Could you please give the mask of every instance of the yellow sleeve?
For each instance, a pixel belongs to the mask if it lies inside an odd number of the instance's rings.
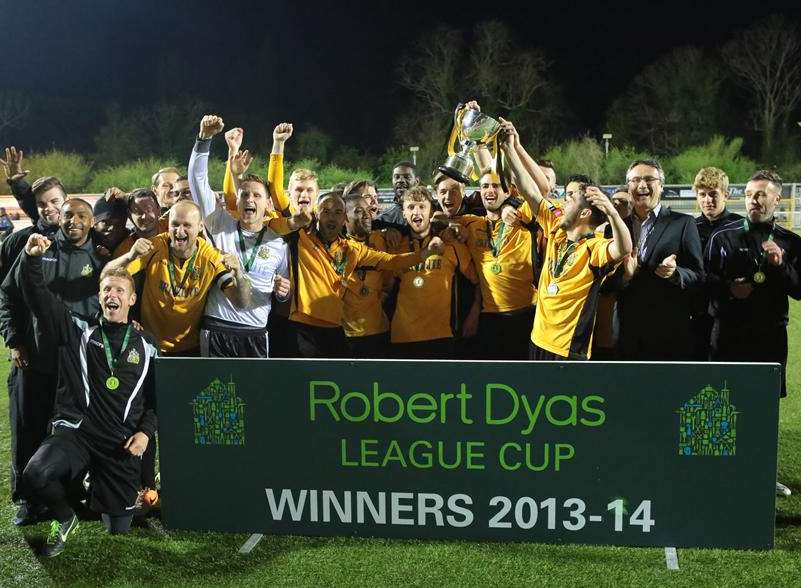
[[[281,216],[270,216],[266,222],[269,228],[277,234],[282,236],[288,234],[292,232],[288,224],[289,218]]]
[[[556,227],[559,219],[562,215],[562,210],[548,199],[543,199],[537,211],[536,220],[546,234],[550,234]]]
[[[139,257],[135,259],[128,264],[126,268],[131,275],[135,275],[147,267],[154,256],[156,255],[157,251],[155,250],[147,255]]]
[[[609,246],[613,239],[597,238],[592,238],[589,244],[590,249],[590,265],[597,268],[601,268],[608,265],[611,270],[614,266],[610,262],[608,251]]]
[[[268,186],[276,211],[281,212],[289,209],[290,205],[289,199],[284,189],[284,154],[271,154],[269,159],[267,176]]]
[[[226,208],[229,211],[237,211],[236,200],[236,191],[230,166],[230,162],[226,162],[226,167],[223,185],[223,190]]]
[[[355,267],[363,266],[376,268],[378,270],[395,271],[399,271],[416,264],[420,262],[422,258],[420,251],[404,253],[395,255],[378,251],[370,248],[358,242],[352,242],[348,245],[356,254],[357,262]]]
[[[451,244],[455,252],[456,256],[458,270],[473,284],[477,284],[479,280],[470,252],[464,244],[457,242]]]

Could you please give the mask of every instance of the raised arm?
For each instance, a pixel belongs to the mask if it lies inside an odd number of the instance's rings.
[[[192,198],[199,206],[204,219],[211,215],[217,208],[216,196],[208,181],[208,161],[212,138],[222,130],[224,126],[222,118],[214,115],[206,115],[201,119],[199,133],[190,158],[188,168],[188,174]]]
[[[609,198],[596,186],[589,186],[586,190],[586,199],[590,205],[600,210],[606,214],[610,226],[612,230],[613,241],[608,245],[608,258],[615,264],[631,253],[632,249],[632,241],[630,233],[623,220]]]
[[[0,159],[0,164],[4,169],[7,182],[20,207],[29,217],[34,225],[38,222],[39,215],[35,200],[32,193],[30,184],[24,178],[31,172],[24,170],[23,160],[24,152],[21,150],[17,151],[15,146],[5,148],[5,159]]]
[[[290,216],[290,201],[284,190],[284,149],[286,141],[290,139],[293,133],[293,124],[285,122],[277,125],[273,131],[273,143],[268,168],[268,186],[273,202],[275,210],[284,216]]]
[[[536,183],[523,165],[517,150],[517,133],[512,124],[504,119],[500,119],[503,123],[501,143],[501,149],[506,156],[511,170],[516,178],[516,184],[519,191],[531,208],[532,214],[536,217],[537,212],[543,199],[542,193]]]
[[[20,257],[19,280],[25,302],[33,314],[41,322],[43,331],[48,332],[60,342],[66,342],[70,330],[73,326],[71,314],[61,301],[57,299],[47,286],[43,276],[41,257],[50,246],[52,242],[46,237],[39,234],[33,234],[29,236],[24,250]]]

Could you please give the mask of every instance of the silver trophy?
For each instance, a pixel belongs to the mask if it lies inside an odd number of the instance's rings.
[[[444,164],[437,168],[439,172],[461,183],[469,184],[473,173],[475,152],[479,147],[492,143],[496,138],[501,126],[498,121],[476,110],[467,108],[460,104],[457,108],[454,115],[454,126],[447,147],[449,155]],[[457,143],[460,149],[458,153],[454,151]]]

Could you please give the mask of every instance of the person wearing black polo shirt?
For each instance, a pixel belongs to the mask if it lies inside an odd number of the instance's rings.
[[[716,361],[739,362],[776,362],[782,365],[781,397],[786,396],[787,330],[789,305],[788,298],[801,299],[801,237],[778,224],[775,215],[781,196],[782,181],[774,172],[761,170],[751,176],[745,190],[747,218],[730,223],[713,234],[708,244],[706,261],[711,300],[710,312],[714,320],[711,342],[711,360]],[[777,495],[790,495],[790,489],[777,482]]]
[[[156,429],[153,367],[157,349],[128,322],[129,309],[136,301],[133,277],[123,268],[106,270],[101,275],[99,293],[101,316],[99,325],[93,326],[75,316],[45,286],[42,258],[51,243],[45,236],[35,234],[30,236],[21,259],[23,295],[34,315],[51,327],[50,336],[58,342],[59,380],[51,434],[42,444],[25,467],[22,482],[25,494],[48,507],[54,518],[42,554],[49,557],[62,553],[68,536],[79,526],[76,515],[66,500],[65,484],[88,468],[92,482],[89,506],[101,514],[104,522],[111,533],[126,532],[130,526],[139,488],[141,457]]]

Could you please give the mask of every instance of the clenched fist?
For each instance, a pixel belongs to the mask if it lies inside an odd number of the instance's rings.
[[[223,130],[224,126],[223,120],[221,117],[214,115],[204,115],[200,123],[199,139],[209,139]]]

